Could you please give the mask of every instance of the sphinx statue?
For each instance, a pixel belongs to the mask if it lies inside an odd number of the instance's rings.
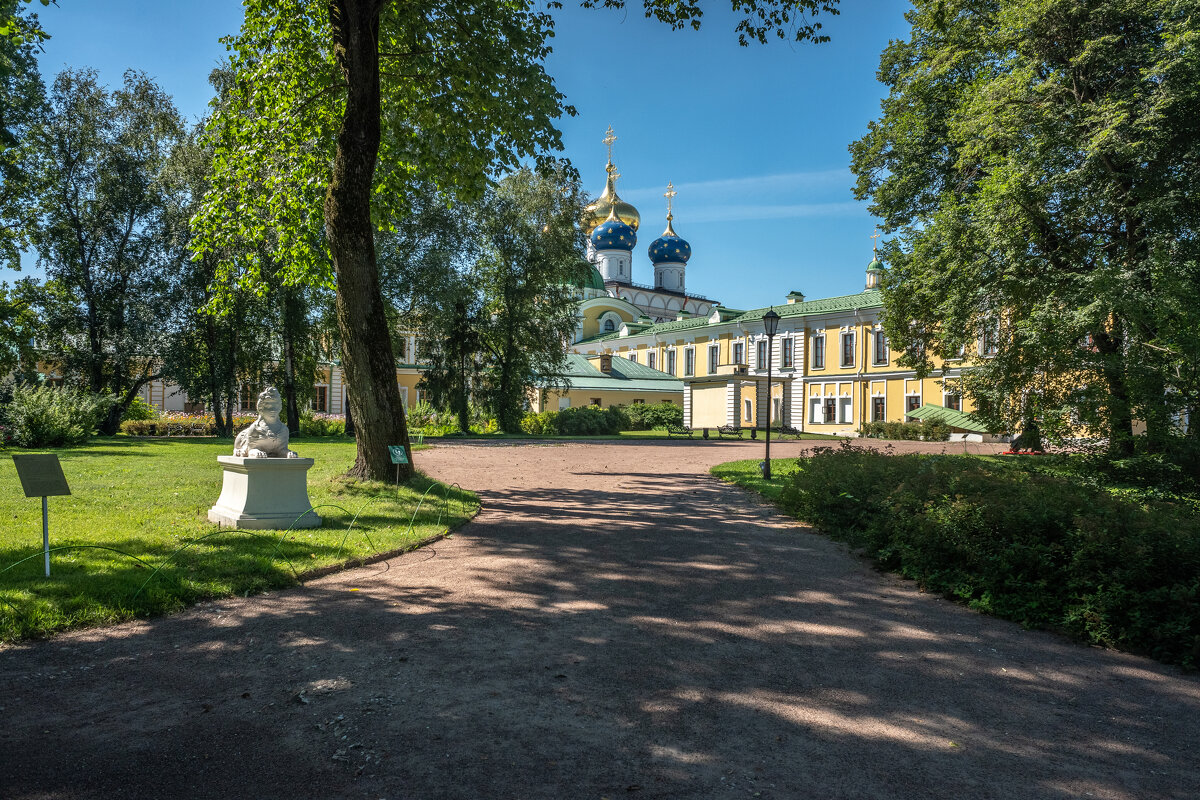
[[[259,415],[256,421],[236,436],[233,456],[237,457],[256,458],[298,458],[297,454],[288,448],[289,434],[287,426],[279,420],[283,407],[281,396],[275,387],[267,387],[258,396],[256,406]]]

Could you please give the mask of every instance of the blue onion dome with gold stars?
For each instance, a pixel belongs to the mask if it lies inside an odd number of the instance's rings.
[[[608,218],[593,230],[590,237],[592,244],[597,251],[606,250],[617,250],[632,251],[636,244],[637,237],[633,228],[615,216],[615,211],[610,211]]]
[[[663,234],[650,245],[648,251],[650,259],[653,264],[671,263],[686,264],[692,254],[690,244],[674,232],[672,225],[672,221],[668,219],[667,227]]]

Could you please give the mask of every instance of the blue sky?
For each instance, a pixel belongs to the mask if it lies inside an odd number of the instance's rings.
[[[816,45],[775,40],[766,45],[737,46],[734,19],[722,2],[705,17],[701,32],[672,31],[637,12],[568,7],[556,12],[557,34],[547,68],[579,115],[561,120],[565,150],[593,195],[603,190],[605,149],[601,140],[609,124],[615,129],[614,160],[621,175],[619,193],[639,208],[643,222],[634,264],[634,279],[649,284],[654,276],[645,249],[664,227],[666,182],[676,184],[675,228],[694,248],[686,276],[689,289],[741,309],[779,302],[793,288],[813,299],[861,290],[874,226],[865,204],[854,201],[847,147],[878,114],[884,88],[874,79],[880,52],[890,39],[907,37],[906,3],[893,0],[846,0],[841,15],[824,19],[831,43]],[[48,79],[65,66],[94,66],[106,83],[117,85],[125,68],[142,69],[157,80],[190,119],[203,115],[210,93],[206,77],[226,51],[217,39],[238,30],[243,12],[237,0],[194,2],[123,0],[89,3],[62,0],[59,6],[38,10],[51,37],[39,62]]]

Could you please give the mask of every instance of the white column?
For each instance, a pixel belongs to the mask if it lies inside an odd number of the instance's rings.
[[[741,395],[741,381],[739,379],[728,382],[726,389],[727,400],[726,417],[726,424],[735,427],[740,427],[739,422]]]
[[[782,382],[782,393],[780,423],[782,425],[793,426],[793,422],[794,416],[792,412],[793,392],[793,382],[790,378]],[[801,421],[804,415],[801,412]]]
[[[683,390],[683,425],[690,428],[692,424],[692,387],[690,382],[685,382]]]

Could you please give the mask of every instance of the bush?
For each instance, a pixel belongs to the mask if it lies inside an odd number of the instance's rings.
[[[527,412],[520,422],[521,431],[531,435],[555,435],[572,436],[617,435],[630,423],[622,407],[615,406],[605,410],[595,405],[590,405],[553,411],[549,410],[538,413]]]
[[[128,407],[125,410],[122,416],[122,421],[140,421],[157,419],[159,415],[158,411],[139,397],[135,397]]]
[[[314,412],[306,408],[300,415],[300,434],[306,436],[324,437],[345,435],[345,418],[340,415]]]
[[[570,436],[615,435],[620,433],[623,423],[627,423],[627,418],[619,408],[603,409],[595,405],[561,409],[554,419],[555,434]]]
[[[8,429],[7,433],[13,444],[22,447],[62,447],[83,443],[95,433],[97,427],[114,403],[111,397],[68,388],[22,386],[14,388],[11,400],[5,413]]]
[[[1095,643],[1141,653],[1189,667],[1200,666],[1200,519],[1186,502],[1135,500],[1067,478],[966,457],[913,455],[891,456],[868,450],[823,448],[801,462],[782,490],[781,503],[791,512],[855,546],[928,589],[955,597],[978,609],[1026,624],[1063,630]]]
[[[525,433],[532,435],[538,435],[551,434],[557,431],[556,418],[559,412],[547,410],[539,413],[529,412],[525,414],[520,423],[521,430]]]
[[[133,436],[217,436],[217,430],[214,414],[190,414],[182,412],[165,412],[155,419],[145,420],[127,420],[121,423],[120,428],[121,432]],[[257,419],[256,414],[239,414],[233,418],[233,430],[235,435]]]
[[[894,440],[927,441],[948,441],[952,431],[950,426],[942,422],[927,420],[916,422],[878,421],[864,424],[861,431],[862,437]]]
[[[460,429],[456,415],[446,411],[440,411],[425,400],[422,400],[407,410],[407,421],[410,432],[420,432],[427,436],[445,436],[458,433]]]
[[[664,401],[654,404],[635,404],[621,407],[628,418],[628,425],[621,429],[626,430],[650,430],[654,429],[665,430],[669,425],[681,426],[683,422],[683,411],[682,407],[668,401]]]

